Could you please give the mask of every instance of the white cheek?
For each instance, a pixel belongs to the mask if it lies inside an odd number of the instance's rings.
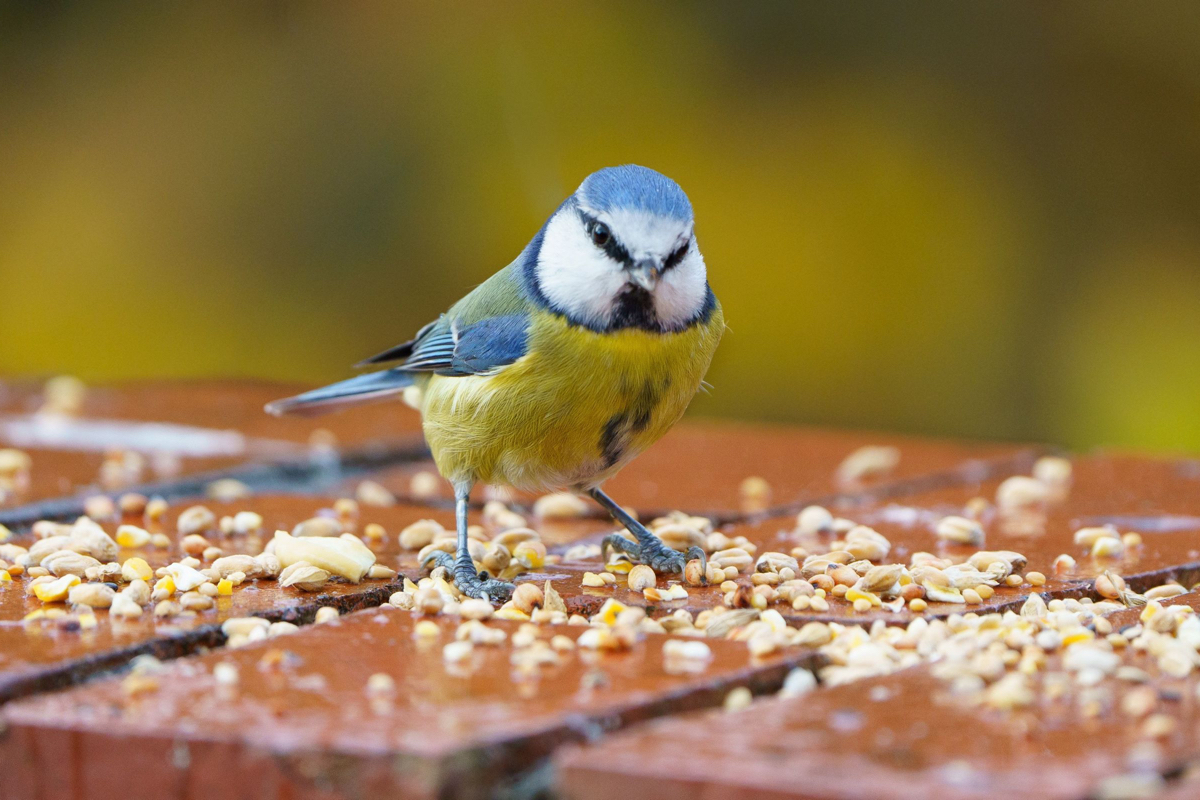
[[[706,269],[703,258],[693,241],[688,255],[675,267],[665,273],[655,293],[656,309],[659,320],[668,328],[679,326],[694,318],[702,307],[707,296]]]
[[[558,213],[550,222],[545,232],[538,259],[538,276],[542,291],[553,306],[573,318],[598,326],[605,326],[612,315],[614,299],[626,281],[626,277],[618,265],[597,248],[584,233],[581,225],[572,211]]]

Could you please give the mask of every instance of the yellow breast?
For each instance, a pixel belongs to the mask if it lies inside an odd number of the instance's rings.
[[[528,354],[492,375],[457,377],[432,376],[424,386],[421,404],[426,437],[441,473],[452,482],[485,482],[538,491],[561,488],[585,488],[600,484],[660,437],[679,419],[698,389],[725,327],[719,305],[707,321],[676,333],[655,333],[632,328],[603,334],[567,323],[561,316],[547,312],[536,312],[531,323]]]

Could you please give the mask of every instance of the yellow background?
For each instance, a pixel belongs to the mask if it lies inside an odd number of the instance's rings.
[[[598,166],[637,161],[673,176],[693,198],[701,246],[730,324],[696,413],[933,433],[1184,450],[1200,450],[1200,17],[1192,3],[426,3],[169,3],[0,5],[0,375],[73,373],[91,381],[150,376],[245,375],[319,382],[347,376],[349,365],[404,338],[516,254],[562,197]]]

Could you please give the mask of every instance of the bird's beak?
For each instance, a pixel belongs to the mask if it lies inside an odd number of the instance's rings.
[[[663,265],[657,259],[647,258],[637,261],[629,270],[630,278],[633,283],[649,292],[654,290],[661,275]]]

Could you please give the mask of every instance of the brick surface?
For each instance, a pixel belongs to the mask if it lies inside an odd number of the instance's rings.
[[[245,798],[485,797],[493,794],[497,782],[527,773],[557,747],[654,716],[718,704],[733,685],[761,691],[777,687],[790,667],[811,660],[811,654],[800,650],[752,661],[742,643],[711,641],[713,659],[699,668],[664,657],[664,637],[651,635],[626,652],[570,651],[557,663],[526,670],[513,666],[513,644],[478,645],[468,660],[446,664],[442,646],[453,640],[456,621],[439,619],[440,637],[415,642],[412,615],[392,609],[363,612],[256,645],[175,662],[135,696],[121,679],[100,681],[79,689],[9,705],[3,712],[8,731],[0,740],[0,770],[13,797],[148,798],[170,796]],[[240,677],[235,689],[216,686],[213,669],[219,663],[234,665]],[[372,696],[366,683],[375,672],[394,678],[395,692]],[[584,627],[542,628],[539,636],[579,636]],[[514,623],[488,623],[512,634]]]
[[[789,509],[810,501],[828,501],[837,496],[882,496],[921,486],[934,486],[980,479],[1002,469],[1031,464],[1035,450],[1021,446],[917,439],[891,435],[697,421],[683,422],[606,484],[604,489],[621,504],[650,515],[677,509],[729,519],[770,509]],[[900,460],[892,470],[857,481],[840,481],[837,476],[838,466],[857,449],[871,445],[890,446],[898,449]],[[399,496],[409,496],[412,474],[432,466],[403,465],[382,474],[379,480]],[[742,482],[749,477],[764,478],[771,490],[765,498],[751,499],[742,494]],[[450,500],[448,487],[441,487],[441,498]]]
[[[46,608],[66,609],[63,603],[45,605],[35,598],[26,596],[27,575],[0,585],[0,701],[32,691],[64,685],[124,661],[142,651],[174,656],[219,640],[215,627],[230,617],[257,615],[299,623],[309,620],[319,607],[329,605],[345,609],[381,603],[400,588],[403,575],[419,577],[415,552],[401,550],[397,535],[406,525],[431,516],[450,526],[453,515],[448,512],[404,505],[385,507],[362,507],[354,529],[360,534],[368,522],[383,525],[388,534],[381,540],[365,540],[376,551],[377,563],[402,571],[399,577],[389,580],[365,580],[358,585],[332,580],[321,592],[311,593],[279,585],[275,580],[254,580],[235,588],[232,596],[218,598],[216,607],[195,616],[154,619],[148,607],[141,619],[110,619],[106,609],[96,610],[98,628],[87,632],[62,627],[72,621],[48,620],[21,622],[27,614]],[[276,529],[292,530],[295,525],[318,514],[328,513],[334,498],[261,496],[229,503],[205,503],[218,518],[245,510],[258,512],[265,518],[262,534],[225,536],[213,531],[205,536],[228,554],[258,554]],[[149,547],[121,550],[117,560],[143,556],[154,569],[183,558],[175,519],[190,503],[173,506],[160,523],[147,529],[169,533],[174,544],[166,550]],[[568,522],[550,526],[555,535],[567,537]],[[584,520],[578,536],[594,533],[596,524]],[[37,540],[29,536],[16,538],[10,545],[28,546]],[[103,526],[114,535],[117,523],[109,522]],[[521,578],[544,581],[546,576],[539,574]]]
[[[1196,682],[1159,675],[1150,661],[1129,653],[1126,660],[1148,670],[1161,694],[1157,707],[1178,724],[1170,735],[1155,740],[1119,710],[1122,698],[1140,684],[1108,678],[1100,688],[1111,701],[1097,717],[1085,713],[1080,687],[1053,701],[1044,696],[1032,707],[1010,712],[976,706],[923,666],[882,678],[822,689],[795,699],[767,698],[736,714],[695,714],[656,722],[609,738],[594,746],[565,752],[559,760],[562,795],[571,800],[697,796],[707,800],[777,798],[804,800],[900,800],[931,796],[962,798],[1018,797],[1045,800],[1081,800],[1102,794],[1137,770],[1168,774],[1200,753],[1200,705],[1195,697]]]

